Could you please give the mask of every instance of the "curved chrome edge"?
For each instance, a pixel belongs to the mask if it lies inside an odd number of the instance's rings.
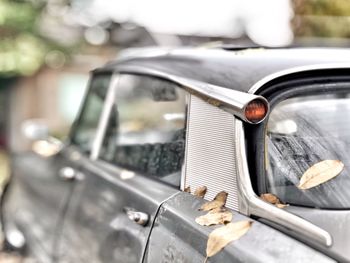
[[[298,73],[309,71],[326,70],[346,69],[350,69],[350,63],[327,63],[325,64],[316,64],[303,66],[295,67],[276,72],[272,74],[268,75],[257,82],[251,87],[248,91],[249,94],[253,94],[257,93],[260,88],[269,82],[280,77],[293,74]]]
[[[256,195],[252,187],[247,164],[247,159],[245,147],[245,137],[242,122],[236,118],[235,133],[236,142],[237,174],[237,181],[239,197],[239,211],[244,214],[248,215],[254,215],[269,220],[282,226],[295,233],[299,237],[307,238],[307,241],[313,241],[326,246],[332,246],[332,237],[328,232],[300,217],[272,205],[263,201],[258,197]]]
[[[181,77],[163,72],[158,70],[150,69],[145,67],[133,65],[126,65],[120,64],[115,68],[115,73],[127,73],[142,74],[162,78],[176,83],[184,87],[190,93],[200,98],[206,102],[222,109],[238,117],[244,121],[253,124],[257,124],[263,121],[269,113],[269,103],[264,97],[230,89],[186,78]],[[259,100],[264,103],[267,109],[265,117],[257,122],[252,122],[245,117],[245,108],[252,100]]]
[[[119,74],[113,74],[107,92],[106,97],[106,101],[103,107],[100,119],[98,125],[97,132],[94,140],[92,146],[90,157],[92,160],[96,160],[98,158],[100,150],[102,146],[103,139],[106,131],[110,113],[112,109],[114,102],[116,90],[115,86],[116,86],[119,80]]]

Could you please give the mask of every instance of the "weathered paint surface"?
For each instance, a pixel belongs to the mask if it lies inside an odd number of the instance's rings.
[[[209,233],[218,226],[209,227],[201,226],[195,223],[195,218],[204,213],[197,210],[204,201],[187,193],[179,193],[162,205],[152,230],[148,247],[145,258],[145,262],[203,262],[205,257],[206,246]],[[316,262],[335,262],[335,261],[319,252],[300,242],[270,227],[242,215],[233,211],[233,222],[245,220],[249,220],[254,221],[250,230],[240,239],[231,243],[223,250],[216,255],[209,259],[209,262]]]

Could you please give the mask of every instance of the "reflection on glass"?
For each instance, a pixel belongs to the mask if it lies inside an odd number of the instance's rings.
[[[120,167],[146,175],[153,176],[174,185],[179,186],[180,182],[180,173],[184,157],[185,133],[185,114],[186,108],[185,91],[171,82],[165,80],[143,76],[131,75],[122,75],[119,80],[116,89],[116,96],[115,103],[107,130],[101,157],[106,160]]]
[[[350,99],[347,93],[346,94],[307,96],[288,99],[277,105],[272,111],[268,122],[267,137],[268,157],[267,168],[268,192],[274,193],[284,202],[298,205],[331,208],[341,208],[350,207],[350,180],[349,167],[350,161],[348,151],[350,144]],[[346,165],[340,175],[329,181],[308,190],[300,190],[296,187],[299,183],[301,177],[309,167],[324,160],[339,160]]]

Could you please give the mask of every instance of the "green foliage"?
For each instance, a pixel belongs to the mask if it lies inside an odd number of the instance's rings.
[[[314,37],[337,38],[350,38],[350,0],[345,0],[292,0],[292,4],[295,16],[292,21],[292,28],[296,37]]]
[[[34,5],[33,2],[26,1],[0,0],[0,76],[8,76],[29,75],[35,73],[43,64],[47,53],[51,50],[60,49],[58,50],[66,52],[66,50],[39,33],[38,27],[42,13],[45,9],[45,4],[41,3]]]
[[[323,16],[350,16],[350,1],[348,0],[293,0],[292,1],[293,8],[296,15],[301,15],[306,16],[304,15]]]

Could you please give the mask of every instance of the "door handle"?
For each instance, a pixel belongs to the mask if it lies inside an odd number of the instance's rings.
[[[59,177],[64,180],[67,181],[71,181],[75,179],[77,174],[77,172],[71,167],[64,167],[59,170]]]
[[[138,224],[142,226],[146,226],[149,220],[149,216],[145,213],[137,211],[131,208],[124,208],[124,211],[129,219]]]

